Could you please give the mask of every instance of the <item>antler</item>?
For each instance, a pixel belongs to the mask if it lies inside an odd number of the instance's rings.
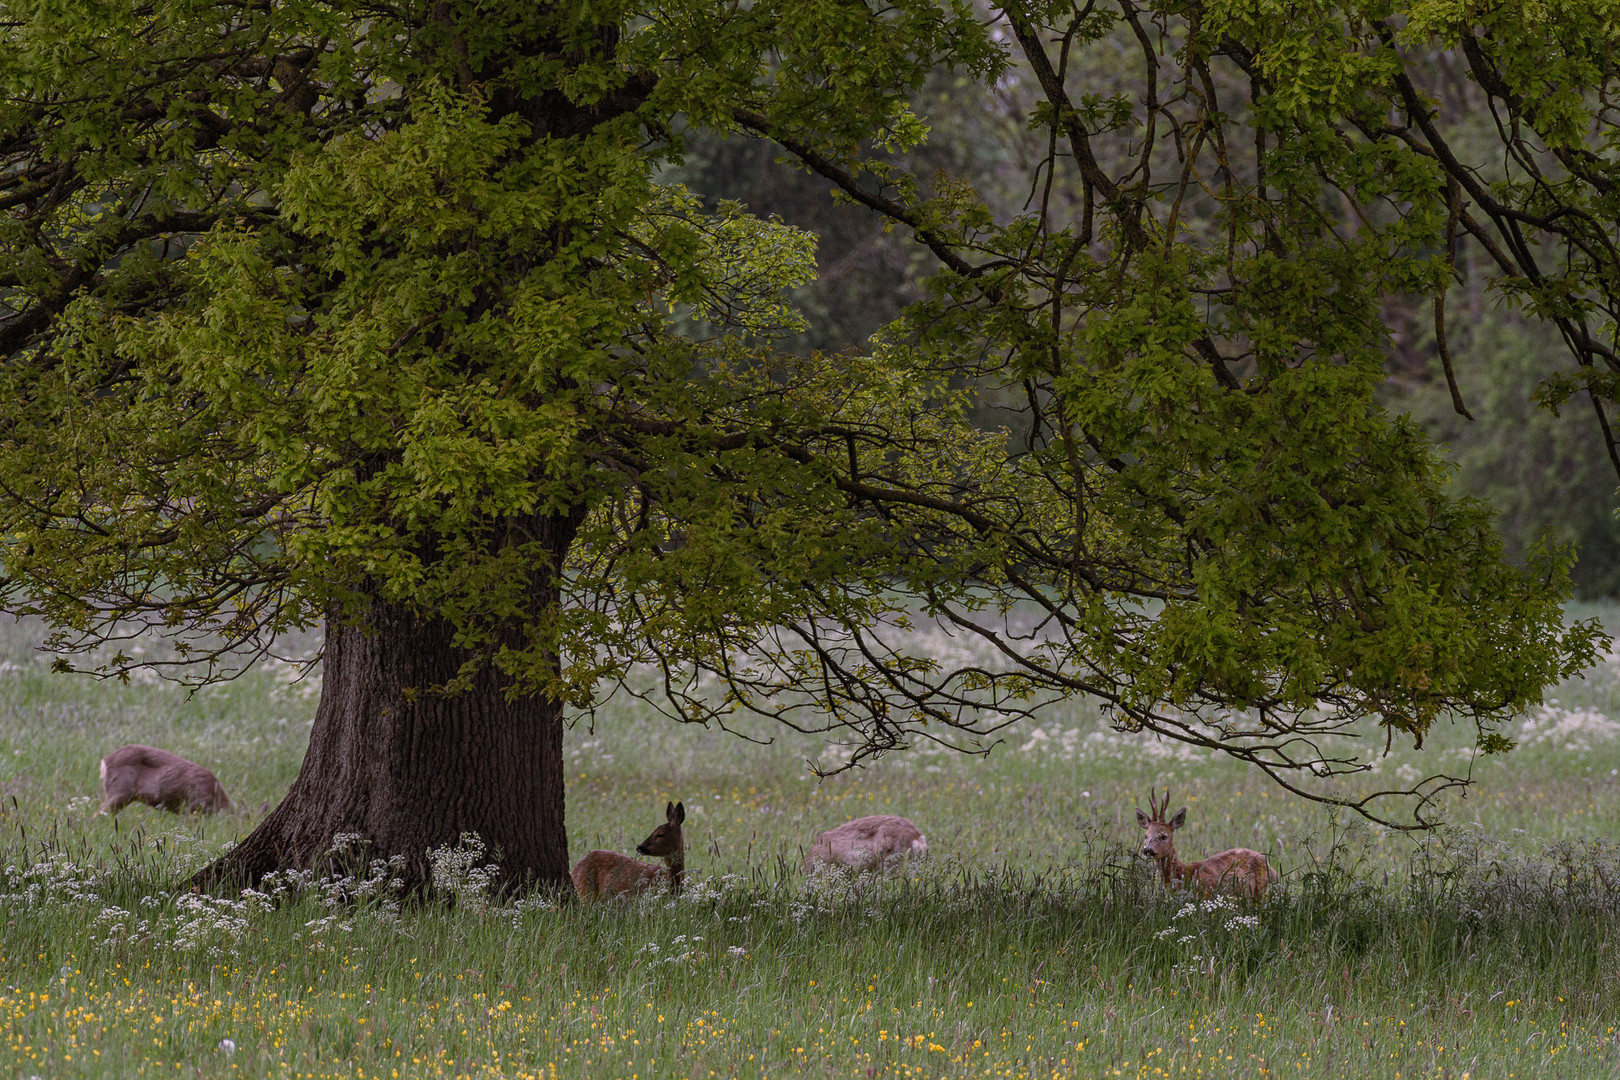
[[[1156,801],[1156,788],[1150,788],[1150,806],[1149,821],[1157,821],[1161,820],[1162,812]]]

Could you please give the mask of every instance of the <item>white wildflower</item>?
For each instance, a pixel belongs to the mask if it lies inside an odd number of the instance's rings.
[[[432,869],[432,881],[435,889],[455,897],[458,908],[477,914],[484,914],[489,910],[491,887],[499,877],[499,867],[493,864],[479,865],[487,849],[476,833],[462,833],[456,847],[445,846],[429,850],[427,856]]]

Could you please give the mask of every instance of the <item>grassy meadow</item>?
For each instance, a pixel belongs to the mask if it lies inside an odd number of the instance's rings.
[[[666,799],[685,800],[690,887],[684,895],[592,906],[490,901],[479,889],[477,850],[445,853],[439,864],[456,905],[400,903],[381,868],[355,853],[347,881],[281,880],[237,898],[185,893],[182,877],[246,830],[296,775],[319,685],[272,666],[192,697],[155,681],[120,685],[49,673],[37,624],[0,622],[0,1017],[0,1077],[854,1077],[1613,1077],[1620,1065],[1620,663],[1604,662],[1512,728],[1520,749],[1473,765],[1476,789],[1448,805],[1449,827],[1420,839],[1367,826],[1288,797],[1253,774],[1199,752],[1112,732],[1083,701],[1015,730],[986,758],[916,751],[818,782],[804,763],[837,751],[797,736],[765,745],[656,719],[634,701],[615,702],[567,735],[571,851],[630,850],[661,818]],[[1190,819],[1177,838],[1183,859],[1239,844],[1266,850],[1284,877],[1261,908],[1166,894],[1132,852],[1150,784],[1169,785]],[[161,745],[210,766],[249,815],[186,819],[133,805],[116,820],[97,818],[99,756],[132,740]],[[815,830],[877,811],[911,816],[929,837],[930,857],[896,878],[801,880],[796,865]],[[1462,734],[1441,732],[1421,755],[1401,747],[1378,766],[1399,778],[1469,758]],[[1620,609],[1581,611],[1620,626]]]

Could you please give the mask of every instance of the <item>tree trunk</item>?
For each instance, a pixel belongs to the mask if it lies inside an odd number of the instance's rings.
[[[238,846],[195,875],[196,885],[254,884],[273,869],[318,867],[339,833],[357,834],[368,843],[365,858],[406,857],[406,881],[414,887],[430,879],[427,850],[457,843],[463,833],[476,833],[489,851],[485,859],[501,868],[497,886],[505,890],[569,886],[569,864],[565,824],[561,702],[535,696],[508,698],[509,680],[485,663],[466,692],[450,695],[432,690],[450,681],[471,653],[453,646],[454,627],[442,618],[419,618],[404,606],[374,599],[362,620],[349,623],[329,616],[324,651],[322,691],[302,768],[286,797]],[[558,596],[549,567],[536,573],[535,600],[555,605]],[[568,536],[555,546],[558,565],[579,521],[548,523]]]

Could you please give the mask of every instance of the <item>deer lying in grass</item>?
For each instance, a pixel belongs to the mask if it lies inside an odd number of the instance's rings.
[[[1279,878],[1262,853],[1244,848],[1227,849],[1199,862],[1183,863],[1177,860],[1173,833],[1185,823],[1187,811],[1183,806],[1168,822],[1163,818],[1169,802],[1168,787],[1162,803],[1156,803],[1150,790],[1151,815],[1136,810],[1137,822],[1147,831],[1141,853],[1155,860],[1164,884],[1174,886],[1189,882],[1204,893],[1225,892],[1246,896],[1256,901],[1261,900],[1266,886]]]
[[[682,829],[685,817],[684,802],[666,804],[666,823],[659,826],[636,848],[639,854],[664,858],[664,868],[604,850],[592,850],[572,868],[571,877],[578,895],[583,899],[605,899],[644,892],[653,887],[667,869],[671,892],[679,893],[684,876],[684,843]]]
[[[97,814],[117,814],[124,806],[136,801],[174,812],[188,811],[202,813],[233,810],[233,805],[215,776],[206,768],[165,750],[132,743],[119,748],[102,759],[99,768],[105,796]]]
[[[802,863],[801,873],[810,874],[825,866],[844,866],[860,871],[871,869],[889,869],[909,858],[924,855],[927,850],[926,839],[912,822],[902,816],[874,815],[853,820],[816,835]]]

